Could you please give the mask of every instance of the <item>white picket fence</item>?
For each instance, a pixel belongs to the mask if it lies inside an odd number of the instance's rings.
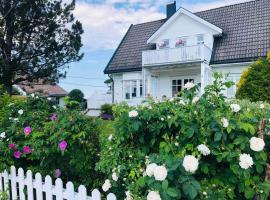
[[[26,176],[25,176],[23,168],[19,168],[17,173],[16,169],[13,165],[10,171],[10,175],[7,171],[0,173],[0,200],[4,200],[1,196],[5,193],[8,195],[8,199],[13,200],[101,200],[101,194],[96,188],[91,192],[91,196],[88,197],[86,187],[82,185],[78,187],[78,192],[74,192],[74,186],[72,182],[68,182],[65,189],[63,186],[63,183],[61,179],[57,178],[54,185],[51,177],[46,175],[44,183],[42,177],[40,173],[35,174],[34,179],[31,170],[27,171]],[[107,195],[107,200],[116,200],[116,196],[111,193]]]

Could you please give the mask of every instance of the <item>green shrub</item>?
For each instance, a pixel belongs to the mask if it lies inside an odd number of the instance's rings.
[[[82,103],[84,98],[84,95],[82,91],[78,89],[73,89],[68,95],[70,99],[70,100],[80,102],[78,103]]]
[[[101,107],[101,112],[102,114],[106,114],[113,115],[113,105],[111,104],[103,104]]]
[[[242,75],[240,80],[238,84],[237,85],[238,89],[237,90],[236,97],[239,99],[248,99],[253,102],[260,101],[270,102],[270,57],[269,55],[269,59],[261,58],[250,66]]]
[[[270,145],[267,134],[263,137],[266,144],[263,150],[255,151],[250,148],[250,138],[259,136],[256,132],[260,119],[270,119],[270,110],[269,105],[259,105],[248,102],[240,102],[240,111],[237,103],[227,101],[220,88],[230,87],[231,83],[222,83],[218,76],[213,85],[207,87],[204,95],[197,99],[198,87],[194,87],[189,90],[185,89],[180,98],[157,102],[152,101],[137,107],[130,107],[126,105],[119,105],[115,107],[115,126],[116,134],[109,138],[101,153],[101,158],[97,168],[106,174],[112,186],[109,192],[115,192],[120,200],[125,198],[124,191],[129,191],[133,198],[145,200],[148,195],[160,195],[162,199],[170,200],[189,199],[251,199],[258,195],[263,199],[268,199],[270,188],[270,181],[265,179],[265,168],[269,161],[268,152]],[[240,159],[240,154],[249,154],[253,160],[254,164],[250,166],[244,166]],[[190,167],[194,167],[193,173],[189,172],[185,162],[190,158],[197,160],[199,164],[197,169],[196,162],[189,161]],[[151,175],[150,165],[154,168],[155,176]],[[269,123],[265,131],[269,130]],[[161,167],[156,168],[153,163]],[[155,190],[156,193],[148,193]],[[167,173],[164,172],[164,166]]]
[[[0,121],[0,133],[5,132],[5,137],[0,138],[0,171],[8,168],[12,165],[26,169],[30,169],[34,172],[39,172],[45,175],[49,174],[56,178],[56,171],[58,174],[61,170],[61,177],[65,182],[72,181],[77,186],[82,183],[90,188],[98,187],[101,183],[98,181],[103,177],[101,173],[95,171],[95,165],[99,160],[98,154],[100,150],[99,133],[99,128],[95,119],[82,115],[78,110],[68,110],[54,107],[52,102],[43,97],[36,96],[27,98],[27,100],[12,104],[6,107],[7,112],[5,116],[5,120]],[[65,141],[67,145],[66,149],[61,149],[59,145],[62,144],[65,148]],[[32,129],[29,134],[25,131]],[[1,100],[7,97],[0,97]],[[9,146],[14,144],[15,147]]]

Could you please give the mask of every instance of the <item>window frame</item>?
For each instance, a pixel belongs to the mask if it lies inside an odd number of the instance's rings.
[[[123,99],[126,100],[131,100],[137,98],[141,98],[143,95],[143,83],[142,79],[134,79],[132,80],[124,80],[122,81]]]
[[[171,90],[171,97],[173,97],[178,96],[176,95],[184,89],[184,85],[186,84],[185,80],[188,80],[188,82],[193,81],[194,84],[195,82],[195,77],[191,76],[189,77],[175,77],[171,78],[171,83],[170,81],[171,87],[170,86]],[[176,91],[174,94],[174,87],[176,87]],[[177,81],[175,83],[177,84],[173,84],[173,81]],[[179,81],[181,81],[181,84],[179,84]],[[179,89],[178,87],[180,86],[180,90],[177,89]]]

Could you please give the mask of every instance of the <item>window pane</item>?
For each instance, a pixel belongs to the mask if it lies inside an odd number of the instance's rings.
[[[140,80],[140,97],[144,96],[143,95],[143,89],[142,80]]]
[[[177,84],[180,85],[182,84],[182,80],[177,80]]]
[[[172,96],[175,96],[177,93],[177,86],[172,86]]]
[[[172,80],[172,85],[176,85],[176,80]]]
[[[132,92],[132,97],[137,97],[137,81],[132,81],[131,84],[132,84],[131,88]]]
[[[201,35],[197,35],[197,44],[204,44],[204,37],[201,33]]]

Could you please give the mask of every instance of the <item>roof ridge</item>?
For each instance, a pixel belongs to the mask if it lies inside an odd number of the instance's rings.
[[[166,21],[166,18],[162,18],[164,19],[153,20],[153,21],[144,22],[132,25],[134,26],[141,25],[145,24],[150,23],[161,21]]]
[[[248,1],[234,4],[226,5],[219,7],[205,10],[196,12],[193,13],[196,14],[197,14],[210,11],[215,10],[222,9],[223,8],[236,6],[244,4],[247,4],[253,2],[253,3],[257,1],[260,1],[258,0],[250,0]]]

